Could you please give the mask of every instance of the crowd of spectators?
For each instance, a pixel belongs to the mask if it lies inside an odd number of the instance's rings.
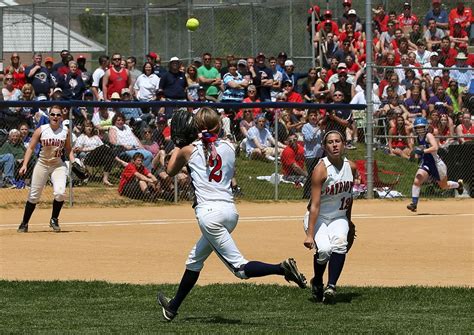
[[[365,24],[353,9],[351,0],[343,0],[344,14],[336,21],[329,10],[323,11],[316,5],[310,8],[307,28],[316,51],[317,67],[298,69],[285,51],[270,57],[261,52],[253,57],[236,57],[230,54],[224,59],[214,57],[207,52],[186,64],[177,57],[170,58],[164,67],[159,54],[150,51],[139,70],[136,57],[125,57],[119,53],[99,56],[97,69],[87,70],[85,57],[80,55],[75,59],[67,49],[60,53],[61,61],[55,64],[52,58],[35,53],[30,65],[23,64],[16,52],[11,55],[11,62],[4,70],[2,96],[4,100],[29,100],[164,101],[200,101],[229,103],[230,108],[218,108],[222,118],[222,137],[234,142],[237,148],[250,159],[274,161],[278,152],[284,179],[303,185],[306,198],[310,189],[306,179],[321,156],[321,132],[326,129],[339,129],[346,137],[347,149],[356,149],[358,142],[364,141],[365,113],[344,108],[346,104],[366,104],[366,90],[372,92],[375,109],[376,139],[389,154],[410,159],[413,145],[412,121],[421,114],[430,120],[430,131],[437,135],[442,146],[468,141],[474,132],[471,116],[474,104],[474,55],[468,53],[468,44],[474,37],[473,11],[461,1],[456,1],[456,7],[445,10],[440,0],[433,0],[431,9],[420,19],[412,12],[410,3],[404,3],[402,12],[385,13],[383,4],[373,8],[374,18],[372,26],[374,58],[373,86],[367,89]],[[102,183],[111,187],[110,173],[114,164],[125,167],[120,184],[120,194],[140,192],[154,198],[174,192],[174,186],[164,172],[167,160],[174,147],[170,139],[169,123],[174,108],[97,108],[83,107],[79,104],[72,109],[75,150],[85,166],[103,168]],[[1,110],[0,128],[10,131],[8,143],[14,143],[12,131],[23,127],[30,131],[48,122],[48,109],[19,107]],[[328,109],[235,107],[232,103],[264,102],[333,103],[335,108]],[[8,186],[15,178],[11,155],[18,161],[22,154],[1,146],[0,151],[0,166]],[[180,174],[180,185],[189,184],[188,172]],[[69,110],[64,108],[64,122],[69,122]],[[23,140],[27,144],[28,133],[21,132]],[[133,180],[135,184],[125,187],[128,180]]]

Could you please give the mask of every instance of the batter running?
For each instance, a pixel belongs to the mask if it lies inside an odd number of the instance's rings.
[[[415,152],[421,159],[420,165],[416,173],[412,187],[412,202],[406,207],[413,212],[416,212],[421,188],[421,185],[431,177],[434,181],[435,180],[442,189],[457,189],[459,194],[463,194],[463,180],[461,179],[456,182],[447,180],[447,168],[445,164],[441,159],[437,153],[438,149],[438,143],[433,134],[427,132],[428,124],[427,119],[423,117],[417,117],[414,122],[414,126],[417,136],[417,145]]]
[[[352,189],[356,172],[355,164],[344,158],[344,150],[345,144],[342,134],[335,130],[330,130],[324,136],[322,142],[326,155],[318,164],[311,175],[311,197],[304,220],[304,227],[307,235],[303,245],[309,249],[315,249],[316,253],[313,258],[314,276],[311,282],[312,297],[317,301],[327,303],[334,303],[336,293],[336,284],[343,269],[346,256],[348,243],[347,238],[353,200],[352,195]],[[329,262],[329,269],[328,284],[324,290],[323,275]]]
[[[63,205],[66,191],[67,168],[65,163],[61,158],[65,149],[71,163],[74,161],[74,156],[71,146],[69,131],[67,128],[62,126],[61,106],[54,106],[50,108],[49,116],[50,122],[36,129],[32,137],[24,156],[23,164],[19,171],[20,175],[26,174],[28,163],[37,144],[41,143],[41,149],[38,160],[34,168],[31,182],[31,186],[25,207],[23,219],[17,231],[23,233],[28,232],[28,225],[29,221],[48,179],[52,181],[54,198],[50,226],[56,233],[61,230],[59,225],[58,218]]]
[[[278,264],[269,264],[256,261],[249,261],[244,258],[232,238],[231,234],[237,224],[239,216],[234,203],[231,186],[231,181],[235,171],[235,151],[233,145],[229,142],[217,138],[220,128],[220,117],[213,109],[203,108],[196,114],[196,121],[198,129],[201,134],[201,139],[180,149],[174,150],[166,172],[171,176],[177,175],[187,163],[195,193],[195,202],[193,206],[202,235],[189,254],[186,264],[186,269],[179,285],[177,293],[171,300],[167,298],[159,291],[158,296],[158,302],[162,307],[164,318],[169,322],[175,317],[182,302],[194,286],[208,256],[214,251],[221,260],[235,276],[241,279],[271,275],[281,275],[288,281],[292,281],[302,288],[306,288],[306,279],[299,271],[294,260],[290,258]]]

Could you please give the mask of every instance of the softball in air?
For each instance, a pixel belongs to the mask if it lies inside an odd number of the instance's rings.
[[[194,31],[198,29],[200,23],[199,23],[198,19],[194,18],[187,19],[186,26],[189,31]]]

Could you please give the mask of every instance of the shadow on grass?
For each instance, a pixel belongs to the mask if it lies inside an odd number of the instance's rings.
[[[356,299],[362,296],[362,294],[358,293],[350,292],[346,292],[348,293],[337,293],[335,300],[335,303],[352,303],[352,299]],[[307,299],[309,301],[316,304],[324,304],[324,303],[316,301],[313,297],[311,297]]]
[[[200,323],[219,324],[239,324],[243,321],[235,319],[228,319],[223,317],[219,315],[215,315],[215,316],[192,317],[187,317],[182,320],[189,321],[196,321]]]

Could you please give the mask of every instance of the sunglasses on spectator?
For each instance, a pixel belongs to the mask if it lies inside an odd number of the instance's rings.
[[[11,77],[6,77],[5,80],[13,80],[13,78]]]
[[[254,90],[249,90],[248,93],[256,93],[256,91]]]
[[[151,131],[144,131],[144,134],[151,134]]]
[[[343,96],[343,94],[334,94],[334,96]]]
[[[63,115],[60,113],[50,113],[50,116],[53,117],[60,117]]]
[[[292,87],[292,84],[284,84],[283,87]]]
[[[116,61],[121,61],[121,58],[114,58],[111,60]]]
[[[211,58],[203,58],[203,60],[211,60]]]

